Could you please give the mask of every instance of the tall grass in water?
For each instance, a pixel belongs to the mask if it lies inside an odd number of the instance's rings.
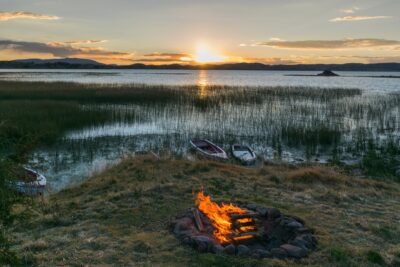
[[[61,82],[18,82],[0,81],[1,86],[0,91],[0,100],[51,100],[74,101],[81,103],[154,103],[185,102],[215,104],[220,102],[243,103],[258,103],[261,97],[270,97],[290,99],[297,99],[299,98],[324,101],[330,99],[337,99],[350,96],[361,95],[361,90],[357,89],[334,88],[330,89],[299,87],[249,87],[243,86],[239,87],[211,85],[207,86],[194,85],[182,86],[149,85],[141,84],[132,84],[128,85],[114,84],[85,84]],[[204,96],[199,94],[200,90],[204,92]]]
[[[262,146],[273,146],[279,155],[288,147],[303,150],[307,158],[328,152],[339,158],[344,154],[352,154],[362,157],[370,153],[369,143],[384,150],[387,145],[385,140],[379,140],[378,136],[392,136],[394,146],[398,147],[398,137],[400,121],[400,94],[387,94],[369,95],[358,89],[344,88],[271,87],[196,86],[198,85],[180,86],[89,84],[84,84],[57,82],[52,83],[40,82],[1,82],[0,100],[5,108],[0,108],[1,117],[10,119],[27,132],[31,129],[36,129],[43,134],[41,141],[54,140],[63,136],[68,130],[100,127],[119,124],[139,125],[145,122],[156,125],[165,135],[178,134],[181,138],[179,146],[186,144],[188,138],[195,136],[211,138],[222,143],[246,141],[251,144]],[[19,107],[24,110],[32,110],[32,114],[23,115],[24,111],[13,113]],[[41,120],[37,125],[33,122],[35,117]]]

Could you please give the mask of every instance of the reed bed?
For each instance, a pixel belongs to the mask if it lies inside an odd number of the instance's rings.
[[[269,147],[273,148],[275,157],[281,158],[283,152],[293,150],[300,151],[306,160],[328,154],[332,160],[339,162],[342,158],[355,157],[360,159],[361,166],[375,174],[380,172],[394,178],[399,167],[400,127],[400,94],[368,94],[359,89],[349,88],[279,87],[244,87],[191,85],[185,86],[172,86],[133,84],[128,85],[104,84],[84,84],[60,82],[15,82],[1,81],[0,86],[0,120],[4,130],[6,125],[10,136],[16,135],[12,131],[13,127],[21,130],[23,134],[33,134],[40,144],[53,145],[58,142],[57,147],[70,146],[71,141],[83,146],[76,151],[92,150],[106,144],[107,138],[112,138],[115,147],[126,147],[126,136],[135,136],[135,132],[112,136],[112,129],[147,126],[152,129],[139,135],[149,135],[147,145],[131,143],[131,147],[139,146],[144,149],[171,149],[180,154],[186,147],[188,139],[195,137],[209,138],[226,145],[233,142],[249,142],[261,155]],[[67,137],[70,132],[79,134],[83,137],[71,140]],[[371,169],[370,161],[381,162]],[[97,136],[107,128],[111,128],[107,134]],[[150,142],[151,137],[159,143]]]

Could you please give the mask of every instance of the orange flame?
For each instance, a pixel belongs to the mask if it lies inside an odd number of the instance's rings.
[[[205,196],[203,192],[198,192],[196,199],[196,204],[198,205],[198,209],[206,215],[211,221],[215,229],[216,229],[213,233],[220,243],[229,243],[235,240],[239,240],[251,238],[251,236],[246,236],[234,237],[235,235],[240,233],[240,230],[244,232],[254,230],[254,226],[244,226],[237,229],[232,228],[232,220],[229,214],[244,214],[248,212],[248,211],[240,208],[231,204],[223,204],[219,205],[211,200],[210,196]],[[247,223],[253,220],[248,218],[238,219],[237,222],[242,223]]]

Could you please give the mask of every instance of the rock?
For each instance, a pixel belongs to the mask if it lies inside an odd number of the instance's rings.
[[[192,240],[189,236],[187,236],[183,238],[182,241],[183,243],[187,245],[191,244]]]
[[[243,245],[240,245],[236,248],[238,248],[238,251],[237,255],[242,256],[248,256],[250,254],[250,250],[247,246]]]
[[[305,222],[302,218],[295,216],[292,215],[291,218],[304,225],[305,225]]]
[[[269,216],[268,215],[268,210],[267,208],[259,207],[257,209],[256,207],[256,212],[262,216],[265,217]]]
[[[223,251],[225,253],[229,255],[234,255],[236,251],[236,249],[234,245],[233,244],[229,244],[231,245],[226,246]]]
[[[307,244],[307,242],[302,239],[297,239],[296,237],[296,239],[289,242],[289,244],[302,248],[308,251]]]
[[[307,250],[304,249],[290,244],[283,244],[285,245],[281,245],[280,248],[284,249],[287,253],[289,257],[297,258],[301,258],[307,256]]]
[[[274,208],[270,208],[268,211],[268,219],[273,220],[278,218],[281,217],[281,214],[279,210]]]
[[[214,245],[213,248],[212,252],[218,255],[222,254],[224,251],[224,247],[218,244],[216,245]]]
[[[256,249],[252,254],[253,257],[258,258],[264,258],[271,257],[271,253],[269,251],[262,249]]]
[[[185,217],[185,218],[180,219],[176,221],[175,226],[173,231],[176,235],[180,236],[182,232],[187,231],[192,229],[193,225],[193,221],[189,218]]]
[[[295,229],[303,227],[304,226],[300,223],[294,220],[290,222],[285,226],[289,228]]]
[[[307,228],[303,226],[304,227],[297,228],[296,231],[298,234],[307,234],[311,232],[310,229]]]
[[[281,248],[273,248],[271,251],[272,256],[280,259],[283,259],[288,257],[288,255],[286,251],[287,250],[285,250]]]
[[[315,238],[310,234],[301,234],[303,235],[297,236],[294,240],[294,241],[299,242],[301,242],[306,248],[310,249],[314,249],[316,246],[317,242]]]
[[[246,205],[246,207],[247,209],[255,211],[257,209],[257,205],[255,204],[250,204]]]
[[[196,236],[192,238],[196,248],[199,252],[210,252],[212,251],[214,246],[216,243],[216,241],[215,241],[210,238],[206,236]]]

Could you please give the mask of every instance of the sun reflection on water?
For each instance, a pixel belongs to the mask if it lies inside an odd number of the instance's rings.
[[[200,70],[199,73],[198,78],[198,82],[197,82],[199,89],[199,95],[202,99],[202,97],[206,97],[208,95],[208,91],[207,86],[208,88],[209,83],[207,75],[207,71],[205,70]]]

